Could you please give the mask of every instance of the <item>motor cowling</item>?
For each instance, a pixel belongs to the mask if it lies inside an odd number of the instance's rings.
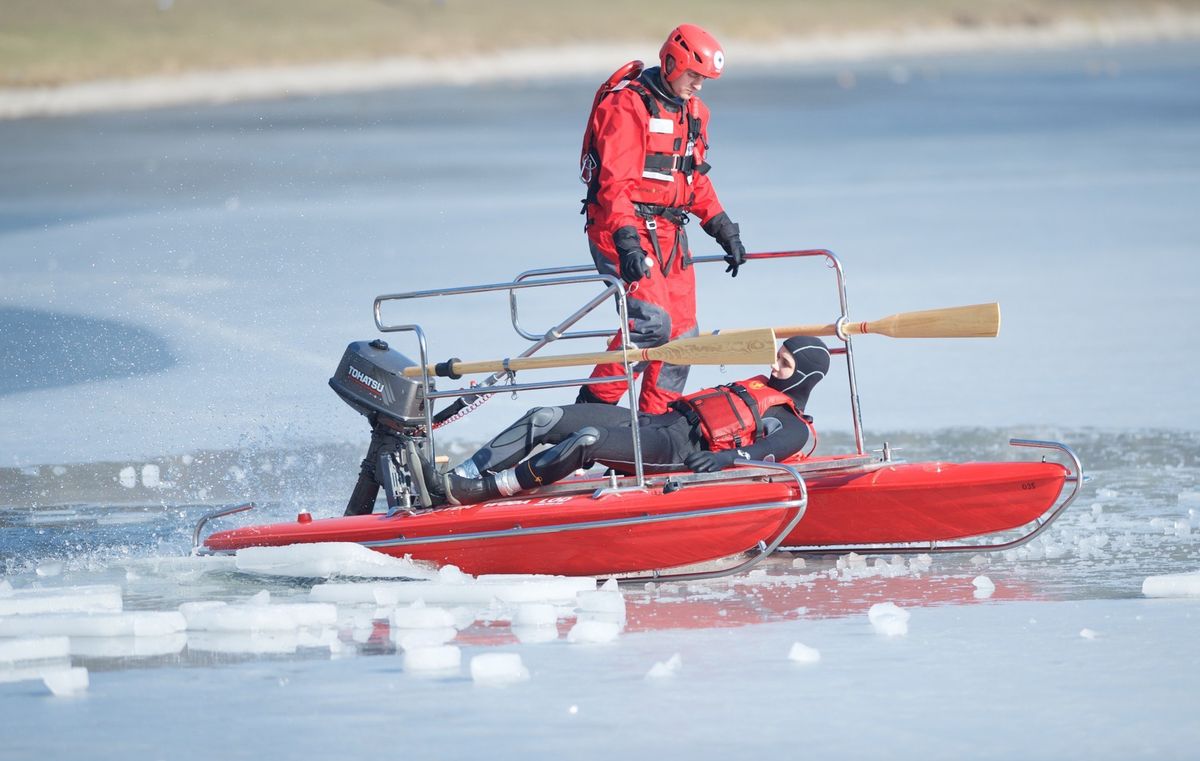
[[[348,405],[369,418],[377,417],[379,421],[399,430],[403,431],[425,426],[425,399],[421,382],[402,376],[403,370],[418,365],[403,354],[391,349],[385,341],[377,339],[370,341],[359,341],[349,344],[329,385]]]

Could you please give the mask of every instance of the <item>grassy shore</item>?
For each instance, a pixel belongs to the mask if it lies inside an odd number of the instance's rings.
[[[44,87],[102,79],[128,78],[190,72],[413,56],[436,59],[513,49],[627,41],[654,44],[675,24],[685,21],[702,24],[723,38],[768,41],[896,30],[1001,26],[1038,28],[1064,19],[1112,21],[1173,13],[1200,14],[1200,0],[686,0],[606,0],[602,3],[555,0],[0,0],[0,88]]]

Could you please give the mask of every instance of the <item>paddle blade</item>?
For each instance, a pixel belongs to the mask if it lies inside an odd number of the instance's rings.
[[[759,328],[678,339],[663,346],[643,351],[645,358],[680,365],[703,365],[746,364],[771,365],[776,359],[776,337],[772,328]]]
[[[900,338],[994,337],[998,335],[1000,324],[1000,311],[998,302],[896,314],[869,323],[847,323],[844,331],[849,334],[873,333]]]

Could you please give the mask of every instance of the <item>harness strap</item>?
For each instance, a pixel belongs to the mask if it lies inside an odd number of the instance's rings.
[[[738,396],[750,411],[754,421],[754,440],[760,439],[762,435],[763,427],[762,419],[757,402],[749,393],[745,387],[737,383],[733,383],[722,387],[727,389]]]
[[[691,264],[690,256],[686,250],[684,227],[690,220],[687,210],[680,208],[634,202],[635,212],[646,220],[646,226],[656,258],[660,263],[660,268],[664,277],[668,274],[676,258],[682,253],[681,269],[687,269]],[[675,236],[669,256],[664,261],[656,232],[657,228],[656,217],[661,217],[671,222],[676,226]]]

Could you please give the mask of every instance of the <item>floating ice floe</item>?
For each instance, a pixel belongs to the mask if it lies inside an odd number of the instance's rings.
[[[137,612],[103,613],[55,613],[0,617],[0,637],[56,636],[83,637],[160,636],[183,632],[188,626],[183,614],[174,611],[168,612],[141,611]]]
[[[189,653],[193,651],[232,654],[277,655],[293,654],[301,648],[328,649],[332,652],[341,650],[335,629],[330,628],[313,632],[302,629],[286,631],[195,631],[186,635]]]
[[[592,617],[597,619],[614,620],[623,625],[626,618],[626,605],[624,597],[615,580],[609,579],[600,589],[579,591],[576,596],[576,605],[578,613],[582,616],[586,614],[600,614]]]
[[[75,656],[98,658],[146,658],[177,654],[187,645],[188,637],[184,632],[174,634],[146,636],[91,637],[75,636],[70,637],[70,655]]]
[[[600,644],[612,642],[618,638],[621,630],[621,625],[613,621],[595,620],[579,620],[568,633],[567,638],[568,642],[575,644]]]
[[[0,665],[10,666],[21,663],[37,661],[45,661],[69,658],[70,653],[68,637],[63,636],[54,637],[22,638],[0,640]]]
[[[658,679],[672,677],[676,675],[682,668],[682,659],[680,654],[676,653],[671,656],[666,662],[656,662],[646,674],[646,679]]]
[[[72,587],[25,589],[13,589],[10,594],[0,596],[0,616],[58,613],[121,612],[123,605],[121,588],[114,585],[89,585]]]
[[[1097,632],[1089,628],[1084,628],[1079,632],[1079,636],[1083,638],[1091,640],[1095,639],[1099,636]]]
[[[819,662],[821,658],[819,650],[805,645],[796,641],[791,647],[788,654],[788,659],[794,662],[804,664],[809,664]]]
[[[911,615],[908,611],[902,609],[890,602],[873,604],[868,612],[869,620],[876,632],[889,637],[906,635],[908,631],[908,621]]]
[[[46,672],[42,676],[43,683],[50,692],[57,697],[66,697],[75,695],[86,690],[89,685],[89,676],[87,668],[75,667],[73,668],[57,669]]]
[[[981,575],[973,579],[972,583],[974,587],[974,597],[978,599],[985,599],[989,598],[994,594],[996,587],[990,578],[985,575]]]
[[[437,569],[430,564],[385,555],[356,543],[343,542],[290,545],[285,547],[255,547],[239,550],[235,555],[236,568],[239,572],[269,576],[316,578],[342,577],[432,579],[437,577]]]
[[[310,590],[309,599],[315,602],[333,602],[343,604],[373,604],[383,606],[410,604],[420,599],[431,605],[464,605],[487,606],[493,603],[521,604],[534,602],[565,603],[574,602],[579,591],[596,590],[595,579],[583,577],[567,577],[536,575],[488,575],[472,578],[452,566],[440,568],[435,579],[411,582],[343,583],[317,584]]]
[[[415,647],[405,649],[403,663],[404,670],[411,672],[458,672],[461,666],[461,652],[458,647],[451,645],[439,645],[437,646]]]
[[[454,615],[449,611],[443,608],[426,606],[423,600],[419,599],[408,606],[396,608],[389,619],[393,627],[405,629],[429,629],[454,628],[456,623]]]
[[[504,685],[528,680],[531,676],[518,653],[487,653],[472,657],[470,664],[470,671],[472,679],[476,684],[487,685]]]
[[[1150,576],[1144,579],[1142,586],[1142,594],[1147,597],[1157,598],[1180,597],[1200,597],[1200,571],[1184,573]]]
[[[179,606],[179,611],[187,621],[188,631],[229,632],[254,632],[291,631],[307,627],[321,627],[332,626],[337,621],[337,609],[335,605],[323,603],[299,603],[277,604],[252,603],[230,604],[222,601],[187,602]]]

